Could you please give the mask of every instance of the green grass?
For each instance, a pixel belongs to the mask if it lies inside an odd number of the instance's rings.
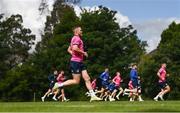
[[[125,101],[107,102],[103,102],[105,101],[99,102],[91,102],[93,103],[82,101],[77,101],[71,102],[72,101],[68,102],[12,102],[0,103],[0,112],[124,112],[128,111],[137,112],[159,112],[157,111],[164,112],[180,112],[180,101],[160,101],[156,102],[154,101],[134,102]]]

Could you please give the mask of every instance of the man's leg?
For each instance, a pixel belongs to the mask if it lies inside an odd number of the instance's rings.
[[[170,92],[170,88],[169,85],[167,85],[162,92],[160,96],[159,96],[161,100],[164,100],[163,97],[166,93]]]
[[[73,75],[73,79],[68,80],[62,83],[63,86],[75,85],[79,84],[80,80],[80,74],[71,74]],[[61,84],[60,86],[62,87]]]
[[[169,92],[170,92],[170,86],[168,84],[165,88],[164,92],[163,90],[163,95]]]
[[[103,96],[105,93],[105,88],[102,87],[100,92],[100,96],[98,97],[103,98]]]
[[[117,91],[117,89],[114,89],[112,93],[111,92],[111,97],[114,99],[116,95]]]
[[[86,86],[89,91],[94,89],[92,88],[90,78],[87,72],[87,70],[83,70],[82,72],[82,76],[85,82]]]
[[[51,91],[51,89],[48,89],[48,90],[42,98],[41,96],[41,99],[44,103],[44,100],[46,97]]]
[[[87,70],[83,70],[82,72],[82,76],[85,82],[86,86],[89,91],[91,95],[91,99],[90,102],[96,100],[102,100],[96,96],[91,85],[91,84],[90,78],[87,72]]]
[[[162,88],[161,91],[156,95],[157,96],[153,98],[155,99],[153,100],[158,101],[158,99],[160,96],[160,94],[161,96],[164,90]]]
[[[79,84],[80,80],[80,74],[71,74],[73,75],[73,79],[71,79],[59,84],[57,83],[54,85],[53,90],[53,91],[61,87],[72,85]]]
[[[59,89],[55,89],[57,90],[54,92],[54,95],[52,99],[56,101],[57,101],[56,97],[59,92]]]
[[[123,90],[120,86],[119,91],[119,92],[116,96],[116,97],[119,101],[119,97],[123,92]]]
[[[64,89],[61,89],[62,101],[62,102],[66,100],[65,96]]]

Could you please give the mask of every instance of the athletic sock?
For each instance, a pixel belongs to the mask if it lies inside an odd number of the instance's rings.
[[[89,92],[92,98],[92,96],[95,96],[95,94],[93,90],[89,90]]]
[[[153,99],[158,99],[160,95],[159,94]]]

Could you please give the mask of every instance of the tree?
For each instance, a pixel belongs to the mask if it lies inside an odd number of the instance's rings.
[[[1,46],[3,50],[4,49],[6,48],[6,54],[3,54],[5,59],[4,59],[7,65],[11,66],[9,67],[11,68],[19,63],[24,61],[24,60],[28,58],[29,53],[28,52],[31,48],[31,47],[34,43],[35,36],[33,35],[31,35],[31,30],[29,29],[23,28],[22,23],[23,21],[21,15],[12,15],[12,16],[4,20],[2,19],[1,18],[0,31]]]
[[[74,26],[79,25],[83,28],[83,39],[85,43],[85,48],[89,54],[89,58],[85,61],[88,65],[88,70],[90,73],[91,77],[98,77],[101,72],[103,71],[106,66],[110,68],[111,75],[115,74],[116,71],[121,71],[124,78],[129,78],[129,72],[128,67],[130,63],[135,62],[139,62],[141,55],[145,53],[145,49],[146,43],[139,40],[134,29],[131,25],[125,28],[120,28],[119,24],[115,22],[116,18],[115,17],[116,11],[109,10],[108,8],[100,6],[98,11],[90,11],[83,10],[83,13],[81,14],[81,18],[77,17],[72,7],[67,5],[62,6],[54,9],[52,12],[50,17],[47,18],[50,23],[45,25],[53,25],[51,31],[51,38],[49,34],[46,34],[46,29],[41,43],[39,44],[42,46],[37,46],[37,50],[35,58],[35,65],[38,65],[39,68],[47,74],[41,75],[45,79],[41,83],[47,79],[48,72],[51,72],[51,68],[54,67],[65,70],[67,75],[71,75],[69,72],[69,63],[70,55],[66,52],[69,45],[71,37],[73,36],[72,29]],[[77,100],[77,92],[74,88],[84,89],[80,91],[85,91],[84,85],[81,85],[76,87],[68,88],[67,93],[72,94],[71,97]],[[83,98],[85,97],[81,95],[79,99]],[[46,84],[44,83],[44,89]],[[81,84],[84,84],[83,81]]]
[[[142,62],[141,68],[142,68],[141,72],[145,80],[144,87],[146,87],[146,94],[150,94],[152,96],[148,96],[151,97],[151,98],[156,95],[158,91],[157,86],[158,85],[153,83],[157,83],[158,79],[158,78],[156,75],[156,74],[162,63],[167,63],[167,73],[171,74],[169,75],[171,76],[167,78],[169,84],[171,88],[171,92],[169,94],[167,98],[172,99],[176,99],[180,98],[179,95],[180,91],[179,93],[180,81],[179,76],[180,68],[179,70],[180,64],[179,56],[180,54],[180,44],[179,46],[180,40],[180,24],[176,24],[175,22],[172,22],[167,29],[164,30],[161,35],[161,40],[156,50],[145,57],[148,57],[148,59],[146,59],[142,58],[141,62]]]
[[[0,55],[1,53],[0,60],[1,60],[0,67],[0,90],[0,95],[7,94],[6,90],[10,90],[5,88],[7,88],[8,87],[3,87],[5,83],[6,84],[10,84],[12,83],[8,80],[12,78],[8,76],[10,72],[13,76],[14,73],[16,75],[17,72],[12,71],[14,67],[15,68],[20,64],[28,60],[30,54],[29,53],[28,51],[32,48],[31,47],[34,43],[35,35],[33,35],[31,34],[31,30],[23,27],[22,23],[23,21],[21,15],[12,15],[11,17],[7,18],[3,18],[3,15],[0,15]],[[12,89],[16,86],[14,84],[12,88],[11,86],[10,89]],[[20,76],[22,75],[17,75]],[[1,97],[3,98],[2,95]]]

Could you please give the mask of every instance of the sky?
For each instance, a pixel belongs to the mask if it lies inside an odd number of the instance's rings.
[[[116,14],[117,21],[121,27],[125,27],[130,24],[132,24],[135,29],[137,29],[138,34],[137,34],[140,39],[147,42],[149,46],[147,48],[147,52],[149,52],[156,48],[161,38],[160,36],[163,30],[166,29],[171,22],[174,21],[177,23],[180,23],[180,0],[83,0],[74,8],[78,16],[80,12],[81,12],[79,7],[87,8],[93,10],[94,10],[96,5],[97,6],[102,5],[107,7],[110,9],[118,11],[117,16]],[[34,34],[36,34],[36,42],[41,41],[40,34],[43,30],[45,21],[46,21],[46,17],[49,13],[48,12],[42,15],[41,16],[38,10],[40,3],[41,0],[0,0],[0,13],[4,13],[6,16],[10,16],[12,14],[21,14],[23,17],[24,22],[23,23],[24,26],[31,29]],[[52,10],[52,5],[54,2],[54,0],[45,0],[47,1],[49,6],[49,10]]]
[[[138,35],[140,39],[147,42],[149,46],[146,48],[148,53],[149,52],[155,49],[158,45],[161,39],[161,33],[162,33],[164,29],[168,28],[168,25],[173,21],[177,22],[175,23],[180,23],[180,0],[82,0],[82,1],[79,5],[83,7],[90,7],[102,5],[114,10],[118,11],[119,14],[127,17],[127,21],[132,24],[135,29],[137,29]]]

